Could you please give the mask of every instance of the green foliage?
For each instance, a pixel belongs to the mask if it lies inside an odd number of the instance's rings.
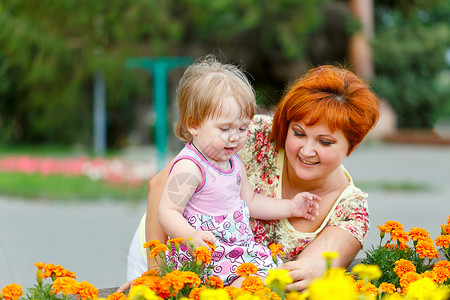
[[[105,71],[109,141],[110,146],[119,147],[124,145],[128,136],[139,122],[146,122],[137,119],[138,104],[148,101],[151,96],[150,77],[143,72],[124,69],[124,62],[128,57],[145,56],[185,56],[198,57],[215,51],[223,53],[232,62],[246,61],[246,69],[252,74],[265,74],[266,78],[286,82],[290,75],[285,72],[277,72],[277,78],[260,65],[268,61],[270,67],[279,69],[296,61],[304,59],[309,34],[321,24],[320,6],[325,0],[304,1],[290,0],[275,1],[267,0],[221,1],[189,0],[173,1],[138,0],[134,1],[119,0],[101,1],[75,0],[53,1],[1,0],[0,5],[0,129],[0,143],[90,143],[92,128],[92,95],[94,74],[99,70]]]
[[[450,5],[448,1],[442,0],[437,0],[429,2],[416,1],[412,4],[402,1],[386,4],[378,3],[377,12],[377,29],[376,38],[373,44],[377,78],[373,81],[374,90],[382,97],[389,101],[398,115],[399,127],[406,128],[432,128],[447,105],[450,92],[450,86],[440,79],[444,71],[450,69],[445,59],[446,52],[450,47],[450,25],[447,21],[450,17]]]
[[[23,299],[32,300],[38,299],[43,300],[69,300],[74,299],[69,295],[58,295],[58,296],[52,292],[52,283],[48,283],[44,284],[36,284],[32,287],[27,289],[27,292]]]

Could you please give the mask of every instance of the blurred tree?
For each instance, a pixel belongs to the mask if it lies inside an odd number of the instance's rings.
[[[0,142],[19,143],[91,143],[93,78],[96,70],[103,70],[107,82],[108,146],[119,147],[125,145],[130,134],[136,128],[145,128],[142,123],[149,119],[139,108],[151,109],[147,104],[151,96],[150,78],[142,72],[124,70],[125,58],[140,56],[186,56],[197,57],[212,53],[224,57],[232,63],[242,64],[252,77],[261,103],[273,103],[280,98],[280,92],[288,81],[300,75],[314,63],[343,61],[342,53],[346,53],[345,44],[335,35],[348,32],[345,28],[348,15],[345,1],[317,0],[306,1],[290,0],[223,0],[219,1],[199,0],[130,0],[42,0],[38,2],[22,0],[1,0],[0,5],[0,123]],[[320,49],[322,56],[314,49]]]
[[[377,2],[376,13],[376,38],[374,42],[374,54],[377,77],[374,81],[374,88],[378,94],[390,102],[398,115],[398,127],[403,128],[432,128],[449,101],[450,86],[439,80],[443,71],[450,69],[444,57],[450,48],[450,2],[446,0],[418,0],[410,1],[402,0],[392,1],[382,0]]]

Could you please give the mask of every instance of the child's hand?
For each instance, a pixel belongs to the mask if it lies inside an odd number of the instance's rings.
[[[194,252],[198,247],[203,246],[207,248],[208,249],[212,250],[208,244],[206,243],[214,244],[216,240],[214,234],[208,231],[206,231],[194,230],[190,235],[188,239],[191,238],[195,249],[193,249],[187,239],[187,242],[189,251],[192,256],[193,256]]]
[[[293,217],[302,217],[309,220],[314,220],[315,216],[319,216],[318,208],[319,210],[319,206],[318,202],[322,199],[318,196],[307,192],[302,192],[304,193],[299,193],[291,199],[291,211]]]

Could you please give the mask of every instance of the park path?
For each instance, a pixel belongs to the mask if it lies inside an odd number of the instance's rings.
[[[97,203],[77,203],[65,204],[0,197],[0,287],[13,282],[20,284],[25,288],[35,284],[35,261],[58,264],[75,273],[79,281],[86,280],[98,288],[107,288],[121,285],[126,280],[126,263],[128,247],[140,219],[145,209],[145,199],[137,203],[116,203],[108,201]],[[418,146],[370,143],[362,145],[343,163],[357,182],[395,182],[426,183],[432,190],[416,191],[388,191],[376,189],[365,190],[369,195],[369,201],[371,216],[371,228],[365,248],[368,249],[379,242],[377,225],[381,225],[388,220],[400,221],[408,231],[411,227],[421,227],[428,230],[433,239],[439,234],[440,224],[445,222],[450,214],[450,146]],[[358,257],[363,257],[364,253],[360,252]]]

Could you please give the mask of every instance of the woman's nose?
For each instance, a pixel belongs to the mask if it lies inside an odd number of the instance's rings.
[[[307,156],[315,156],[316,154],[315,147],[315,143],[312,141],[306,141],[303,145],[300,150],[302,154],[302,155]]]

